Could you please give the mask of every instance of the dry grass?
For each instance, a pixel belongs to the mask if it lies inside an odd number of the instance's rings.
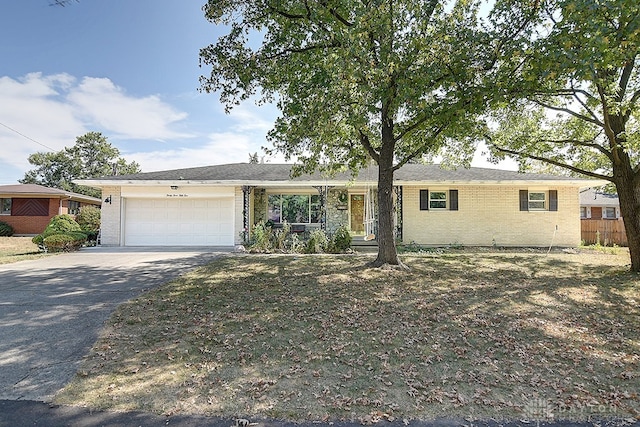
[[[411,272],[375,270],[363,267],[370,258],[359,256],[227,256],[119,308],[75,379],[57,398],[57,402],[120,410],[138,409],[166,414],[185,413],[224,416],[266,417],[293,420],[355,419],[367,424],[380,420],[458,417],[513,419],[583,419],[589,417],[636,417],[640,412],[640,276],[627,272],[628,253],[615,255],[596,252],[558,253],[466,250],[403,256]]]
[[[20,261],[41,258],[49,255],[50,254],[41,253],[36,245],[31,241],[31,237],[0,237],[0,264],[5,264]]]

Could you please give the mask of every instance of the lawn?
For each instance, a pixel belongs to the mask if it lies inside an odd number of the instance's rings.
[[[0,264],[5,264],[25,260],[35,259],[44,257],[49,255],[40,252],[36,244],[31,241],[32,237],[0,237]]]
[[[383,420],[435,419],[440,417],[474,419],[541,419],[634,418],[640,416],[640,276],[627,272],[628,253],[620,248],[619,255],[586,250],[578,253],[466,249],[402,255],[411,272],[365,268],[371,258],[361,255],[333,256],[229,255],[119,307],[75,378],[56,398],[56,403],[122,410],[137,409],[170,415],[179,413],[293,420],[356,420],[368,424]]]

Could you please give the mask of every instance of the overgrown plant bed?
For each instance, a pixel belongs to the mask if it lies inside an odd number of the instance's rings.
[[[403,256],[411,272],[364,268],[370,258],[363,256],[229,255],[118,308],[76,377],[57,397],[57,403],[121,410],[137,409],[165,414],[188,413],[223,416],[296,420],[358,420],[366,424],[382,420],[452,418],[542,419],[633,418],[640,414],[640,277],[627,271],[628,254],[516,252],[463,251]]]

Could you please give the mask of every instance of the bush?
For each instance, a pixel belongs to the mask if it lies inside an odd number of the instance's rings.
[[[285,221],[282,225],[282,228],[272,232],[273,236],[273,246],[278,250],[282,251],[286,251],[286,240],[290,233],[291,227],[289,223]]]
[[[44,238],[42,243],[48,252],[70,252],[79,249],[86,240],[86,236],[82,233],[66,233],[62,234],[54,234]]]
[[[352,237],[349,231],[346,226],[342,225],[337,229],[332,238],[330,246],[330,252],[337,253],[342,253],[347,251],[351,246],[352,241]]]
[[[82,231],[79,224],[74,220],[72,216],[64,214],[53,217],[42,234],[33,237],[32,242],[37,245],[42,251],[57,252],[76,250],[80,247],[87,241],[88,233]]]
[[[7,236],[5,237],[13,236],[14,232],[14,230],[12,226],[4,222],[0,222],[0,236]]]
[[[311,254],[316,253],[322,253],[326,251],[328,246],[329,242],[328,238],[324,230],[320,229],[316,229],[310,232],[309,239],[306,244],[305,253]]]
[[[80,212],[76,215],[76,221],[80,226],[83,231],[97,231],[100,227],[101,214],[101,210],[96,206],[88,205],[80,208]]]
[[[265,252],[270,252],[273,248],[271,239],[272,235],[272,230],[265,222],[261,221],[254,225],[251,231],[251,236],[250,243],[251,241],[250,251]]]
[[[75,231],[82,231],[80,226],[71,215],[65,214],[61,214],[53,217],[50,221],[45,230],[43,234],[48,235],[70,232]]]

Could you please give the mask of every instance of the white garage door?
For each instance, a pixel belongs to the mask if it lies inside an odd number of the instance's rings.
[[[230,246],[234,244],[233,198],[199,199],[131,199],[126,199],[124,223],[124,245],[129,246]]]

